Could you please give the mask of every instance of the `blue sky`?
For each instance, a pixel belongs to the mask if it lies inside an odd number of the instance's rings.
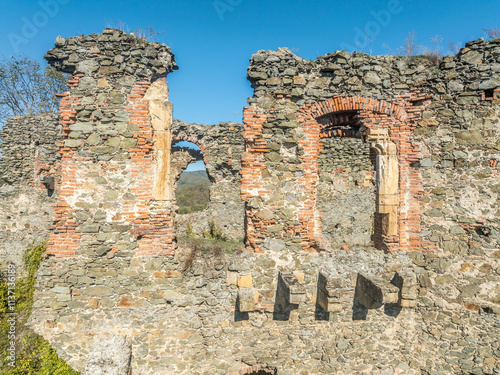
[[[155,0],[123,0],[119,1],[91,0],[0,0],[0,55],[22,54],[41,59],[45,52],[51,48],[58,34],[64,37],[100,32],[106,27],[116,25],[118,20],[126,24],[132,31],[138,28],[151,26],[157,31],[161,31],[160,40],[171,47],[180,69],[168,76],[175,117],[185,121],[208,124],[229,121],[242,122],[242,109],[252,91],[245,74],[251,55],[259,50],[275,50],[279,47],[288,47],[301,57],[312,59],[336,50],[346,49],[351,52],[354,48],[372,54],[388,54],[385,44],[395,51],[411,31],[416,31],[420,42],[429,45],[431,36],[440,35],[446,48],[446,39],[462,44],[485,35],[482,29],[500,26],[500,0],[456,0],[452,1],[406,0],[343,1],[333,0],[205,0],[187,1]],[[370,35],[366,43],[362,35],[365,31]]]

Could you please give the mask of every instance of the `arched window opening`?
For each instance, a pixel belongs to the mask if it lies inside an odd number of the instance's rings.
[[[210,198],[211,179],[209,177],[204,162],[204,156],[201,150],[196,144],[186,141],[181,141],[174,144],[172,148],[172,159],[171,168],[172,172],[173,200],[173,208],[176,213],[174,216],[174,229],[177,239],[193,237],[203,237],[210,229],[210,223],[208,209]]]

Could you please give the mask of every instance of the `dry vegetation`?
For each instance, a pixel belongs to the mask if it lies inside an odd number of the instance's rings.
[[[494,28],[484,29],[483,30],[486,34],[488,38],[493,40],[494,39],[500,38],[500,27],[492,27]]]

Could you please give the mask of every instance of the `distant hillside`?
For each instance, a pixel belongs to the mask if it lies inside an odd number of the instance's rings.
[[[204,210],[207,206],[209,201],[209,193],[210,183],[206,171],[202,170],[203,171],[183,172],[181,175],[175,192],[177,204],[179,207],[179,214],[185,214]]]
[[[182,187],[186,187],[194,185],[203,184],[210,184],[210,182],[208,178],[208,176],[205,170],[199,170],[201,171],[184,172],[182,173],[178,182],[178,188]]]

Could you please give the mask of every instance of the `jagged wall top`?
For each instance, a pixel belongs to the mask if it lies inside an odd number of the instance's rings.
[[[54,48],[47,52],[44,58],[57,69],[72,74],[79,73],[96,78],[106,77],[109,79],[114,77],[135,76],[153,81],[166,76],[173,71],[178,69],[174,55],[168,46],[155,42],[149,42],[145,39],[128,34],[122,31],[108,28],[104,30],[102,34],[94,34],[69,38],[57,37]]]
[[[431,94],[446,95],[459,103],[473,105],[479,102],[484,91],[500,87],[500,39],[486,41],[480,40],[469,42],[456,56],[447,56],[439,59],[427,56],[413,56],[409,58],[400,56],[372,56],[358,52],[351,54],[346,51],[337,51],[318,58],[314,61],[298,57],[287,48],[281,48],[276,51],[259,51],[252,56],[247,76],[255,91],[254,97],[249,99],[249,103],[263,104],[265,108],[270,99],[278,95],[289,98],[299,106],[328,99],[335,95],[371,98],[389,100],[414,89]]]

